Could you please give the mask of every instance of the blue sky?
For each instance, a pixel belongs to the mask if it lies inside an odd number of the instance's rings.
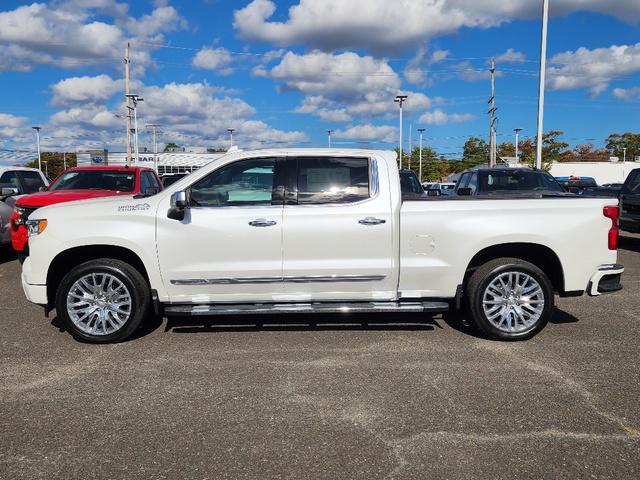
[[[203,0],[179,1],[53,0],[37,3],[2,0],[0,16],[0,149],[26,151],[34,149],[33,125],[42,125],[44,149],[108,148],[122,151],[124,144],[122,85],[124,45],[131,41],[133,90],[145,98],[139,109],[142,145],[151,145],[144,123],[162,123],[161,141],[204,147],[226,146],[228,128],[236,128],[235,140],[242,147],[326,145],[326,129],[333,129],[335,145],[394,148],[398,134],[395,94],[406,93],[405,140],[409,140],[408,127],[426,128],[426,144],[449,156],[459,155],[465,139],[472,134],[487,137],[488,60],[497,58],[498,141],[512,141],[512,128],[521,127],[525,136],[535,134],[540,26],[538,1],[530,0],[306,0],[273,2],[269,0]],[[545,129],[564,130],[567,142],[602,144],[608,133],[640,130],[640,3],[636,0],[551,0],[552,14],[549,29],[549,68]]]

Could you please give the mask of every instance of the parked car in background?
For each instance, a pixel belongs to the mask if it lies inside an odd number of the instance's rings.
[[[524,168],[496,167],[492,168],[481,167],[464,172],[456,185],[455,195],[504,195],[537,192],[550,192],[554,194],[562,194],[566,193],[553,176],[544,171]]]
[[[620,192],[620,204],[621,208],[620,223],[620,229],[634,233],[640,233],[640,168],[633,170],[628,176]]]
[[[596,187],[588,187],[584,189],[578,194],[588,196],[597,196],[618,197],[621,192],[623,187],[623,183],[611,183],[609,184],[604,184],[600,186]]]
[[[543,198],[530,190],[523,195],[460,198],[402,193],[402,182],[413,190],[413,176],[398,172],[396,152],[332,149],[235,151],[216,159],[160,194],[138,199],[128,196],[44,207],[31,214],[28,221],[31,250],[22,267],[22,286],[29,301],[53,309],[70,333],[84,341],[99,343],[121,341],[135,332],[147,315],[197,316],[249,314],[383,312],[434,313],[465,305],[478,328],[493,339],[512,340],[528,338],[540,331],[554,314],[554,295],[598,295],[620,290],[624,266],[617,264],[618,210],[617,199],[585,198],[559,191]]]
[[[422,186],[424,190],[428,190],[434,188],[439,188],[439,185],[438,187],[434,187],[434,185],[438,185],[437,183],[431,182],[424,182],[423,181]]]
[[[0,167],[0,245],[11,243],[10,222],[14,209],[17,196],[37,192],[42,188],[48,185],[48,181],[44,174],[39,170],[25,167]]]
[[[190,173],[171,173],[169,174],[165,174],[160,176],[160,179],[162,183],[165,188],[169,186],[188,175]]]
[[[440,183],[439,186],[440,192],[441,190],[442,195],[453,195],[455,191],[456,185],[456,183]]]
[[[76,167],[68,169],[59,176],[51,185],[42,191],[21,197],[16,201],[11,218],[11,240],[13,247],[23,259],[28,253],[28,233],[25,225],[29,215],[38,209],[45,206],[67,202],[119,195],[135,195],[161,191],[163,187],[154,169],[142,167]]]
[[[556,179],[561,186],[567,191],[573,193],[579,193],[587,188],[593,188],[598,186],[598,185],[594,178],[590,177],[582,176],[570,176],[566,177],[556,177]]]
[[[399,171],[400,180],[401,188],[401,192],[404,194],[425,195],[425,190],[420,183],[416,173],[410,169],[404,169]]]

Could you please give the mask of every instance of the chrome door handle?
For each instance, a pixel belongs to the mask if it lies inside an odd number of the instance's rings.
[[[358,223],[364,225],[377,225],[386,223],[386,220],[372,217],[366,217],[366,218],[359,220]]]
[[[252,221],[251,222],[250,220],[249,225],[255,227],[267,227],[272,226],[277,224],[277,222],[264,219],[257,219]]]

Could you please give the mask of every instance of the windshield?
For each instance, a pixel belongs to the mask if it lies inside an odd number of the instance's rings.
[[[562,192],[563,189],[553,177],[545,172],[524,170],[519,170],[507,171],[498,171],[480,172],[480,182],[479,191],[484,192],[507,191],[551,191]]]
[[[130,192],[134,191],[135,185],[135,171],[87,170],[78,170],[65,172],[58,180],[50,186],[49,190],[106,190],[126,192]]]

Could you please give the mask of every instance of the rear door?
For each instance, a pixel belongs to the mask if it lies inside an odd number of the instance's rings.
[[[293,301],[320,300],[385,300],[395,298],[397,289],[397,274],[393,235],[394,224],[388,184],[388,172],[379,170],[379,166],[385,167],[384,163],[378,164],[377,160],[363,157],[316,156],[287,158],[287,186],[283,219],[283,280],[286,299]],[[388,185],[382,190],[380,185]]]

